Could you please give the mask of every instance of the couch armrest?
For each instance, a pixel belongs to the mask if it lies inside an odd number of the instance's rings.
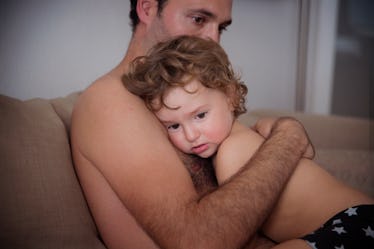
[[[100,239],[75,173],[72,160],[66,122],[70,123],[71,103],[69,98],[66,105],[62,105],[63,99],[59,99],[62,112],[62,106],[66,106],[66,120],[65,125],[48,99],[36,99],[23,101],[0,95],[0,156],[1,160],[0,167],[0,239],[2,248],[83,248],[105,249],[104,245]]]

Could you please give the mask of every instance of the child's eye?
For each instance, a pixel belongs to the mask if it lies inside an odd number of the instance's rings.
[[[176,130],[181,126],[178,124],[173,124],[166,127],[168,128],[166,129],[171,130]]]
[[[201,113],[200,113],[196,115],[196,119],[202,119],[206,117],[207,112],[203,112]]]

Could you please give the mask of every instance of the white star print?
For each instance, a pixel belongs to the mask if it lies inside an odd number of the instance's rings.
[[[316,246],[316,242],[312,242],[306,241],[309,246],[313,249],[318,249]]]
[[[343,233],[347,233],[344,229],[344,227],[336,227],[333,229],[331,230],[334,231],[338,233],[339,235]]]
[[[346,210],[345,213],[349,215],[347,216],[350,216],[357,215],[357,211],[356,213],[357,208],[350,208]]]
[[[365,234],[366,236],[374,238],[374,229],[373,231],[369,225],[367,229],[366,229],[363,228],[364,232],[365,230]]]
[[[340,224],[342,223],[341,219],[337,219],[333,220],[333,225]]]
[[[345,245],[341,245],[340,247],[335,246],[334,248],[337,249],[345,249],[344,246]]]

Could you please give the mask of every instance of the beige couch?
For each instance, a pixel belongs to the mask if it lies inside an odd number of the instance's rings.
[[[45,99],[34,99],[26,101],[22,101],[4,96],[0,96],[0,182],[1,186],[0,199],[0,242],[2,248],[21,249],[33,248],[44,249],[73,248],[92,249],[105,248],[100,238],[86,203],[74,170],[69,143],[69,131],[71,111],[78,94],[74,93],[66,97],[49,100]],[[351,118],[295,114],[305,125],[317,149],[317,160],[332,173],[344,181],[374,196],[373,163],[374,159],[373,148],[373,122]],[[291,115],[286,113],[263,111],[255,111],[240,118],[245,122],[252,123],[259,117],[269,115]]]

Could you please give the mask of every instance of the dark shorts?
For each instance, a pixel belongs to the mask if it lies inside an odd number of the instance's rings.
[[[345,210],[339,213],[330,219],[320,228],[314,232],[301,238],[307,242],[312,249],[374,249],[374,205],[360,205]]]

